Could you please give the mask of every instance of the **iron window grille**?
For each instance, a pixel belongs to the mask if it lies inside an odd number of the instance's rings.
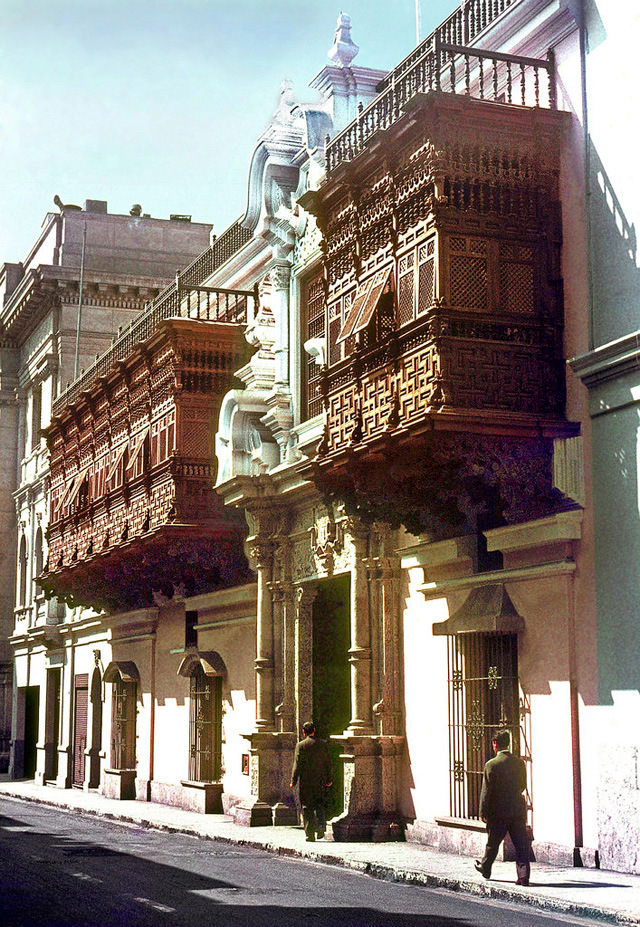
[[[512,752],[521,754],[520,706],[517,658],[517,635],[474,632],[448,636],[449,753],[450,759],[450,812],[453,817],[472,819],[479,819],[479,803],[484,765],[492,755],[492,734],[498,727],[510,731]]]
[[[207,676],[199,664],[190,680],[190,740],[189,779],[193,781],[206,782],[219,781],[221,774],[222,720],[222,678]]]
[[[134,769],[136,764],[135,751],[137,686],[135,681],[125,681],[119,676],[113,681],[112,708],[111,764],[113,769]]]

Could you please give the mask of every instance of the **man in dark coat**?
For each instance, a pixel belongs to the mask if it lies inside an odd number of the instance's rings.
[[[306,840],[311,841],[324,836],[326,825],[326,790],[332,783],[332,774],[330,753],[326,741],[316,737],[314,722],[307,722],[302,726],[305,738],[296,745],[290,787],[294,788],[299,781],[299,790]]]
[[[487,826],[487,844],[483,858],[475,862],[475,867],[486,879],[490,878],[492,865],[495,860],[501,843],[508,832],[511,838],[516,852],[517,885],[528,885],[530,874],[530,845],[526,825],[526,807],[523,793],[526,788],[526,769],[523,760],[509,751],[510,736],[507,730],[497,730],[494,735],[492,743],[495,756],[485,764],[480,800],[480,816]]]

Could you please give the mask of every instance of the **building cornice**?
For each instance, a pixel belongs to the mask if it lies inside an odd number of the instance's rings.
[[[593,388],[605,382],[621,378],[630,373],[640,371],[640,330],[608,343],[580,356],[570,359],[568,363],[573,372],[578,376],[589,389]]]

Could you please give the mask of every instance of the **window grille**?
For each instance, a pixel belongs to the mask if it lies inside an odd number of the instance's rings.
[[[325,300],[323,276],[321,271],[311,276],[305,281],[303,290],[306,315],[306,332],[305,341],[316,338],[324,338],[326,333],[325,328]],[[304,369],[306,373],[304,385],[308,419],[320,414],[322,410],[322,399],[318,391],[321,370],[314,358],[303,352],[306,360]]]
[[[418,315],[422,314],[432,306],[435,293],[435,240],[434,238],[419,247],[418,258],[418,292],[417,309]]]
[[[219,781],[221,774],[222,708],[221,690],[222,678],[207,676],[199,663],[190,681],[190,739],[189,780],[202,782]]]
[[[435,236],[421,243],[411,251],[401,257],[398,264],[397,318],[399,327],[414,320],[415,316],[425,313],[433,304],[435,292]]]
[[[134,769],[136,764],[135,754],[137,686],[135,681],[125,681],[119,675],[113,680],[112,709],[111,764],[113,769]]]
[[[534,256],[532,248],[509,242],[501,242],[500,247],[500,261],[499,278],[501,307],[503,311],[521,314],[534,312],[535,307],[534,298]]]
[[[448,636],[449,739],[450,773],[450,814],[462,818],[479,818],[479,803],[484,765],[493,754],[491,740],[496,727],[509,730],[511,737],[511,750],[520,755],[520,712],[517,655],[517,635],[474,632]]]

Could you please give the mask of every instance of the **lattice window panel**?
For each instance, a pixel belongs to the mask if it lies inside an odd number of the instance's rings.
[[[305,341],[314,338],[324,338],[326,333],[325,312],[325,296],[322,272],[318,272],[305,282],[304,291],[306,314],[306,332]],[[313,357],[306,355],[306,383],[307,417],[311,418],[319,414],[322,409],[322,399],[318,393],[318,389],[321,371]]]
[[[328,339],[329,365],[333,365],[339,362],[345,354],[343,353],[345,349],[352,350],[353,346],[350,338],[343,344],[337,343],[337,339],[344,320],[347,316],[352,304],[355,293],[355,290],[352,291],[337,299],[329,306],[329,335]]]
[[[501,262],[499,271],[501,306],[503,311],[520,314],[531,314],[535,311],[534,290],[534,269],[532,264],[517,262]]]
[[[184,425],[182,437],[182,456],[189,458],[195,458],[208,459],[210,455],[210,439],[208,422],[191,422]]]
[[[414,316],[414,276],[415,254],[412,252],[401,258],[399,262],[398,273],[397,316],[399,327],[413,320]]]
[[[450,261],[450,297],[452,306],[485,310],[488,303],[488,274],[487,263],[485,259],[458,255],[452,255]]]
[[[435,292],[435,239],[431,239],[418,247],[418,304],[417,309],[418,315],[422,314],[430,308],[433,303]]]

